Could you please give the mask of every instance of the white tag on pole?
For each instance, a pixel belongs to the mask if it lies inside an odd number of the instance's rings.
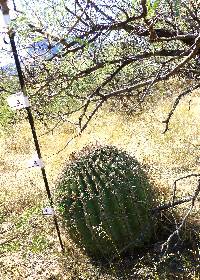
[[[30,106],[29,102],[28,97],[23,95],[24,94],[20,92],[15,94],[10,95],[7,99],[8,104],[11,108],[15,110],[18,109],[26,108]]]
[[[43,210],[43,215],[52,216],[54,216],[55,213],[53,208],[49,207],[45,207]]]
[[[43,163],[42,159],[38,158],[38,156],[36,155],[32,157],[33,158],[29,160],[28,163],[28,167],[30,168],[34,167],[38,167],[43,168],[44,167],[44,163]]]

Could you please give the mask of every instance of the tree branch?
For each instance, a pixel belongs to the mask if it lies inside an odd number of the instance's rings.
[[[200,193],[200,178],[198,181],[198,184],[191,198],[191,205],[190,207],[183,218],[182,221],[175,231],[170,235],[166,241],[167,242],[164,242],[161,248],[161,252],[163,252],[163,256],[165,256],[169,249],[170,244],[172,240],[175,236],[179,235],[181,230],[185,223],[188,217],[191,213],[195,204],[195,200],[196,201],[198,196]]]
[[[176,99],[171,110],[170,111],[167,118],[162,122],[166,125],[163,134],[167,132],[169,128],[169,123],[181,99],[185,96],[191,93],[195,90],[200,87],[200,83],[192,87],[190,87],[181,93]]]

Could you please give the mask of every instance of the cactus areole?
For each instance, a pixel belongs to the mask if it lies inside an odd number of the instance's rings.
[[[91,146],[86,148],[76,155],[74,159],[66,165],[57,182],[57,194],[58,208],[62,215],[64,224],[72,239],[91,256],[108,258],[119,255],[123,252],[132,251],[136,248],[144,246],[150,239],[152,234],[152,222],[149,216],[149,209],[151,205],[150,185],[145,174],[137,160],[126,153],[112,146],[96,147]]]

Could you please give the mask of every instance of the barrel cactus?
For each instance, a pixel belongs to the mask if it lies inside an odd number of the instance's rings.
[[[137,160],[126,153],[112,146],[96,147],[92,146],[86,148],[79,153],[75,155],[71,161],[67,163],[58,179],[57,186],[57,196],[58,208],[62,216],[67,229],[72,239],[94,257],[103,257],[107,258],[125,252],[133,250],[134,248],[144,246],[150,239],[152,235],[152,222],[148,212],[151,205],[151,194],[149,182],[146,176]]]

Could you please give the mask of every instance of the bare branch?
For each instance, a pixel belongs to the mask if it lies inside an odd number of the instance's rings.
[[[175,200],[173,201],[175,202],[170,202],[166,204],[162,205],[159,206],[152,209],[151,208],[151,213],[154,214],[158,213],[162,211],[167,210],[176,206],[181,205],[185,203],[189,202],[193,200],[193,196],[188,196],[186,197],[181,199]]]
[[[172,203],[174,203],[176,195],[177,186],[177,182],[181,181],[179,180],[187,179],[193,177],[200,177],[200,174],[191,174],[181,177],[174,181],[173,194],[172,199]]]
[[[195,56],[198,52],[200,47],[200,34],[196,39],[194,44],[191,48],[192,50],[186,58],[185,58],[176,66],[171,71],[165,75],[165,79],[167,79],[171,76],[178,72],[178,69],[179,71],[181,67],[182,67]]]
[[[98,5],[96,5],[93,1],[89,0],[87,1],[92,4],[90,5],[95,8],[95,10],[101,14],[107,19],[110,21],[114,21],[114,20],[111,16],[107,15],[104,11],[99,8]]]
[[[173,238],[177,235],[179,235],[180,232],[186,221],[188,217],[191,213],[195,204],[195,200],[196,201],[198,196],[200,192],[200,178],[198,181],[198,184],[191,198],[191,205],[187,212],[186,213],[180,224],[177,228],[168,238],[163,244],[161,249],[161,253],[162,251],[164,256],[165,256],[169,249],[170,244]]]
[[[176,99],[170,112],[169,113],[167,118],[162,122],[166,124],[166,125],[165,129],[163,133],[166,133],[168,131],[169,127],[169,123],[181,99],[185,96],[191,93],[195,90],[200,87],[200,83],[196,85],[195,85],[192,87],[190,87],[180,94]]]
[[[65,9],[77,19],[77,22],[79,22],[79,21],[85,25],[88,26],[90,25],[85,21],[82,19],[83,12],[81,16],[78,16],[77,14],[70,10],[68,6],[66,4]]]

